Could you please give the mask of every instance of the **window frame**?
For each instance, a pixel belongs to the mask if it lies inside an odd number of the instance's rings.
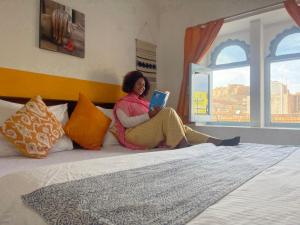
[[[300,60],[300,52],[298,53],[289,54],[276,56],[276,51],[278,47],[278,46],[283,39],[289,35],[296,33],[300,33],[300,28],[296,27],[297,26],[292,26],[292,27],[284,30],[280,33],[275,36],[272,41],[271,41],[269,46],[270,54],[265,57],[265,78],[264,82],[265,92],[264,104],[265,110],[265,126],[268,127],[272,127],[293,128],[300,128],[300,123],[275,123],[271,121],[271,85],[270,87],[271,80],[271,76],[270,71],[271,63],[276,62],[280,62],[292,60]]]
[[[214,48],[212,52],[210,57],[211,59],[211,64],[208,65],[208,68],[212,70],[212,73],[218,70],[231,69],[249,66],[250,68],[250,45],[245,42],[247,41],[243,41],[238,39],[232,39],[230,38],[222,42]],[[236,45],[240,47],[244,50],[246,56],[246,60],[244,61],[230,63],[218,65],[216,64],[217,58],[223,49],[230,46],[233,46]],[[233,126],[249,126],[251,125],[251,121],[247,122],[231,122],[223,121],[215,122],[209,121],[205,124],[210,125]],[[212,108],[212,98],[210,98],[210,108]],[[212,97],[212,87],[210,91]]]
[[[211,54],[211,64],[207,67],[213,70],[229,69],[234,68],[246,66],[250,65],[250,45],[249,45],[244,41],[243,41],[236,39],[227,39],[226,41],[222,42],[214,48]],[[218,65],[216,63],[218,55],[220,54],[223,49],[230,46],[233,46],[236,45],[240,47],[245,51],[246,59],[245,61],[236,62]]]

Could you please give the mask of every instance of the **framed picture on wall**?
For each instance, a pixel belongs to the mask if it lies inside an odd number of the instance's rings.
[[[59,52],[79,57],[84,58],[85,52],[85,15],[82,13],[67,6],[63,5],[51,0],[40,0],[40,19],[39,42],[39,47],[43,49]]]

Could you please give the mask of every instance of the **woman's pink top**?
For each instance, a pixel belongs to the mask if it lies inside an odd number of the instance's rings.
[[[118,118],[116,113],[117,109],[120,109],[129,116],[139,116],[139,115],[147,113],[149,110],[149,103],[148,101],[141,98],[137,95],[133,94],[128,94],[128,95],[119,100],[115,105],[113,111],[115,119],[115,125],[117,129],[119,142],[126,147],[133,149],[145,149],[145,148],[141,146],[135,145],[126,141],[125,137],[125,133],[126,129],[122,124]]]

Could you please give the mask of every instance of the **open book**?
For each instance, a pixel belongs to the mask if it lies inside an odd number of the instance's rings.
[[[169,96],[169,92],[167,91],[165,92],[157,90],[154,90],[152,95],[150,103],[149,110],[151,110],[155,107],[158,106],[162,108],[163,107],[165,107]]]

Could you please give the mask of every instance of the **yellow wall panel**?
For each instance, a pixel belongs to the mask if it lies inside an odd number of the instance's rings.
[[[30,98],[34,96],[39,95],[47,99],[76,100],[78,99],[78,93],[81,92],[94,102],[100,102],[104,103],[109,102],[115,102],[124,95],[119,85],[110,84],[64,77],[43,74],[11,69],[0,67],[0,96],[15,97],[26,97]]]

